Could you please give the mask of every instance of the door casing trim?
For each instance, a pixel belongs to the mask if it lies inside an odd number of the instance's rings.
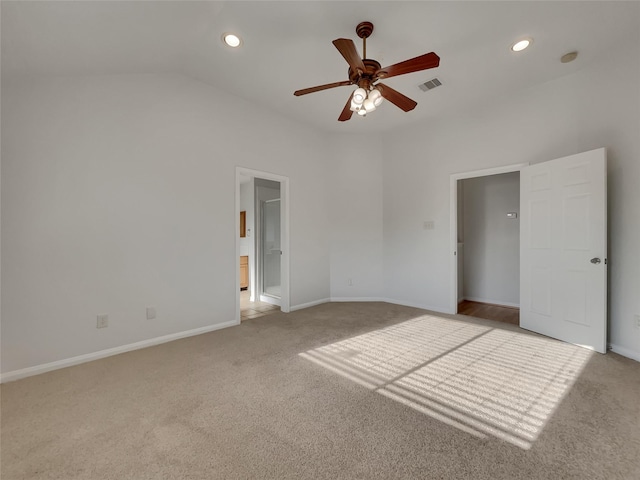
[[[282,287],[281,296],[281,311],[287,313],[290,311],[290,206],[289,200],[290,196],[289,177],[269,172],[262,171],[239,166],[236,166],[235,173],[235,243],[236,275],[235,284],[237,287],[240,283],[240,267],[239,263],[240,251],[240,238],[238,233],[240,228],[240,182],[241,176],[255,177],[280,182],[281,214],[281,246],[282,250],[281,267],[281,283]],[[240,323],[240,289],[236,287],[236,320]]]
[[[529,163],[520,163],[510,165],[466,172],[456,173],[450,175],[450,247],[449,251],[450,259],[450,296],[449,309],[448,313],[453,314],[457,314],[458,300],[458,276],[457,253],[457,192],[458,180],[495,175],[519,171],[523,168],[529,165]]]

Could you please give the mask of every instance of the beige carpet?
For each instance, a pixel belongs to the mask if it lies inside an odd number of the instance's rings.
[[[614,354],[601,355],[528,333],[511,325],[466,317],[434,316],[425,311],[381,303],[326,304],[289,314],[277,313],[244,322],[239,326],[2,385],[1,479],[540,479],[640,479],[640,364]]]

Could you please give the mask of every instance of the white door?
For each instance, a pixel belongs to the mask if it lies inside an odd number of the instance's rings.
[[[606,311],[607,284],[606,201],[606,152],[603,148],[526,167],[521,170],[521,246],[520,327],[603,353],[606,349],[607,316]]]

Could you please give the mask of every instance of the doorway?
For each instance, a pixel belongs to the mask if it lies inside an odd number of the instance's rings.
[[[514,165],[506,167],[451,175],[451,211],[452,217],[451,230],[453,258],[452,265],[452,287],[451,312],[519,325],[519,254],[520,250],[519,231],[519,213],[520,195],[519,172],[523,165]]]
[[[454,175],[450,177],[451,206],[450,215],[451,220],[450,239],[451,256],[450,313],[458,313],[459,260],[458,249],[458,181],[462,179],[519,171],[522,179],[520,191],[520,205],[525,215],[520,227],[520,327],[531,331],[606,354],[607,343],[607,153],[605,147],[593,150],[530,165],[525,164]]]
[[[289,261],[288,248],[289,242],[288,211],[288,178],[270,173],[236,167],[236,217],[240,234],[236,236],[236,257],[238,261],[238,280],[235,285],[237,293],[236,304],[236,319],[238,323],[245,320],[254,319],[278,311],[289,312]],[[244,220],[245,230],[241,229]]]

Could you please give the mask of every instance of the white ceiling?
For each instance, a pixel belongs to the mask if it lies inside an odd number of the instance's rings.
[[[471,107],[568,74],[606,56],[610,51],[627,42],[637,42],[640,25],[640,2],[518,2],[397,2],[272,2],[206,2],[168,1],[126,2],[14,2],[2,1],[2,78],[28,75],[83,75],[133,73],[179,72],[316,127],[335,132],[375,132],[399,128],[420,119],[434,118]],[[346,123],[336,121],[353,87],[343,87],[294,98],[294,90],[347,79],[347,64],[331,43],[336,38],[352,38],[361,49],[361,40],[355,35],[355,26],[366,19],[376,26],[367,46],[368,56],[387,66],[434,50],[441,58],[440,68],[387,79],[386,84],[419,102],[415,110],[406,114],[388,102],[365,118],[354,118]],[[227,30],[241,35],[245,44],[235,51],[223,45],[219,37]],[[524,36],[534,37],[533,46],[517,55],[509,50],[511,43]],[[444,85],[430,92],[422,92],[417,85],[437,75]],[[561,64],[558,58],[575,49],[581,54],[574,63]]]

